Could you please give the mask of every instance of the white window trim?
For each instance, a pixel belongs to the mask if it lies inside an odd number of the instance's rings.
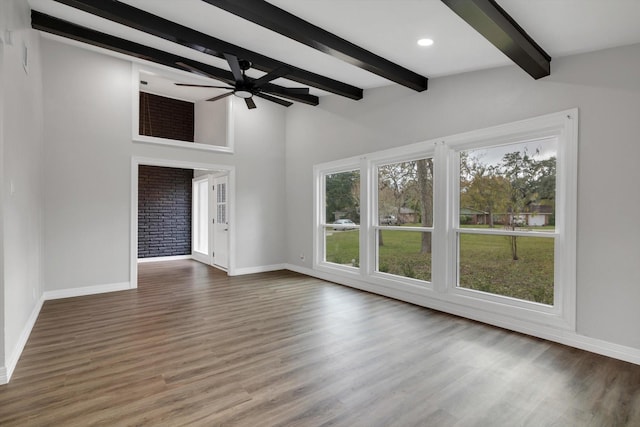
[[[576,242],[577,180],[577,139],[578,113],[577,109],[570,110],[454,136],[443,139],[443,149],[447,151],[448,171],[447,178],[451,180],[449,190],[451,195],[459,194],[459,162],[458,153],[463,150],[553,137],[557,139],[557,148],[556,233],[516,232],[503,233],[498,231],[488,231],[481,234],[503,234],[555,238],[554,292],[554,305],[552,306],[456,287],[457,267],[457,236],[460,229],[455,216],[458,211],[458,197],[449,197],[447,209],[450,213],[447,241],[447,267],[445,280],[447,293],[452,302],[497,313],[564,329],[575,330],[576,268],[575,260]],[[465,228],[464,233],[471,232]]]
[[[313,268],[337,278],[343,277],[346,284],[482,321],[503,326],[514,325],[519,330],[535,331],[544,328],[575,331],[576,319],[576,247],[578,110],[571,109],[534,118],[368,154],[362,157],[346,159],[314,166],[315,185],[314,190],[314,261]],[[459,228],[456,220],[459,179],[456,175],[458,152],[467,149],[540,139],[546,137],[557,137],[556,233],[515,232],[519,235],[555,238],[555,285],[553,306],[457,287],[457,235]],[[375,233],[380,228],[377,224],[377,166],[422,157],[434,157],[434,221],[432,235],[432,283],[424,282],[375,271]],[[328,173],[359,169],[361,178],[360,269],[342,268],[335,264],[321,262],[324,252],[321,230],[324,190],[323,176]],[[498,231],[484,234],[505,234]]]
[[[324,203],[325,189],[325,176],[331,174],[344,172],[348,172],[356,170],[361,171],[362,158],[351,158],[341,160],[325,165],[314,165],[314,219],[315,229],[313,235],[313,246],[314,250],[313,259],[313,269],[331,273],[336,272],[345,275],[352,276],[360,276],[363,269],[362,262],[362,253],[360,253],[360,267],[351,267],[325,261],[324,257],[325,253],[325,230],[329,224],[325,215]],[[361,224],[356,227],[360,235],[360,248],[362,248],[362,225],[365,220],[362,215],[365,210],[361,204]],[[363,188],[361,188],[361,203],[362,203]]]
[[[433,266],[432,269],[432,281],[426,281],[395,275],[378,271],[377,248],[377,233],[379,229],[421,232],[427,231],[431,232],[432,246],[434,242],[434,238],[436,220],[435,215],[432,227],[414,227],[382,226],[377,224],[379,210],[377,194],[378,190],[378,167],[403,162],[415,161],[420,159],[431,158],[435,161],[435,144],[431,141],[414,144],[397,149],[381,151],[368,156],[368,161],[365,166],[371,178],[369,182],[370,194],[367,198],[370,202],[371,207],[368,211],[372,221],[368,224],[367,257],[369,262],[367,271],[369,276],[383,285],[390,285],[394,286],[405,284],[413,287],[420,292],[420,288],[433,289]],[[436,178],[434,173],[434,191],[435,193]],[[434,265],[433,258],[434,252],[432,252],[432,266]],[[435,213],[435,194],[434,196],[434,215]]]

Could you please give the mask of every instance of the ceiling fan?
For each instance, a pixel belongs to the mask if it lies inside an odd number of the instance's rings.
[[[229,65],[235,81],[234,86],[222,86],[178,83],[174,83],[179,86],[211,88],[228,89],[232,91],[206,100],[208,101],[215,101],[233,95],[244,99],[246,104],[249,109],[255,109],[256,105],[252,98],[256,96],[284,106],[289,107],[293,103],[268,94],[266,92],[276,93],[282,96],[291,95],[305,95],[309,94],[309,88],[284,88],[274,85],[267,84],[275,79],[289,74],[292,71],[287,67],[280,67],[268,73],[257,79],[246,76],[246,70],[251,69],[251,62],[244,60],[240,60],[234,55],[225,53],[224,56]],[[186,64],[179,64],[185,67],[192,68]],[[200,73],[196,68],[191,70]]]

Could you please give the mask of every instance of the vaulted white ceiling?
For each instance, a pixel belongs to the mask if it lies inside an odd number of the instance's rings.
[[[439,0],[269,0],[275,5],[376,54],[429,78],[513,64],[507,57]],[[640,43],[640,0],[496,0],[552,58],[616,46]],[[365,89],[387,85],[395,83],[294,41],[199,0],[122,0],[130,5],[223,40],[304,69]],[[230,69],[225,61],[78,10],[52,0],[28,0],[33,9],[87,27],[225,69]],[[435,40],[431,47],[419,47],[415,42],[424,36]],[[301,86],[278,78],[274,83],[286,86]],[[248,74],[258,78],[263,72],[251,70]],[[313,90],[315,95],[322,95],[323,91]]]

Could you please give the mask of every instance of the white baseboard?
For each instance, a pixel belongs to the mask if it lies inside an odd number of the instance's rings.
[[[617,344],[579,334],[573,331],[563,330],[529,323],[506,320],[492,314],[451,303],[445,303],[434,300],[427,300],[423,297],[414,296],[408,293],[399,293],[384,287],[358,280],[352,280],[335,275],[292,264],[285,264],[286,269],[320,279],[397,299],[428,308],[440,311],[533,336],[613,358],[640,365],[640,349]]]
[[[0,384],[7,384],[9,381],[14,371],[32,330],[35,324],[45,299],[42,296],[37,302],[32,311],[19,337],[18,341],[10,354],[9,358],[5,362],[5,366],[0,368]]]
[[[122,283],[117,283],[91,286],[50,291],[45,291],[43,297],[44,300],[51,300],[97,294],[131,289],[130,282],[120,282]]]
[[[193,259],[192,255],[178,255],[176,256],[165,256],[157,257],[139,258],[137,259],[137,263],[157,262],[167,261],[182,260]]]
[[[261,266],[242,268],[236,268],[228,275],[235,276],[267,272],[280,270],[287,269],[286,264],[276,264],[274,265]]]
[[[73,288],[53,291],[45,291],[36,304],[25,325],[20,335],[18,342],[5,362],[5,366],[0,367],[0,384],[7,384],[10,379],[27,342],[33,328],[43,305],[44,301],[65,298],[103,293],[130,289],[130,282],[117,283],[77,288]]]

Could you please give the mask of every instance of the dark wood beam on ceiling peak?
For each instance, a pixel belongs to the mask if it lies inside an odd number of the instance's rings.
[[[55,0],[55,1],[155,36],[176,43],[210,55],[224,59],[224,53],[230,53],[239,58],[251,61],[253,68],[268,73],[282,67],[288,67],[290,71],[285,78],[306,85],[355,100],[363,99],[363,89],[296,67],[208,35],[116,0]]]
[[[549,75],[551,58],[503,8],[495,0],[441,0],[445,4],[526,72],[534,78],[538,79]]]
[[[31,14],[32,22],[32,28],[120,53],[183,71],[188,71],[207,76],[224,82],[232,86],[235,82],[233,74],[229,71],[153,48],[100,32],[33,10]],[[262,86],[267,91],[275,93],[280,97],[314,106],[318,105],[319,101],[317,96],[306,93],[292,93],[285,88],[274,84],[269,83]]]
[[[427,78],[360,47],[342,38],[298,17],[263,0],[203,0],[205,2],[306,45],[399,84],[418,91],[425,91],[429,85]]]

